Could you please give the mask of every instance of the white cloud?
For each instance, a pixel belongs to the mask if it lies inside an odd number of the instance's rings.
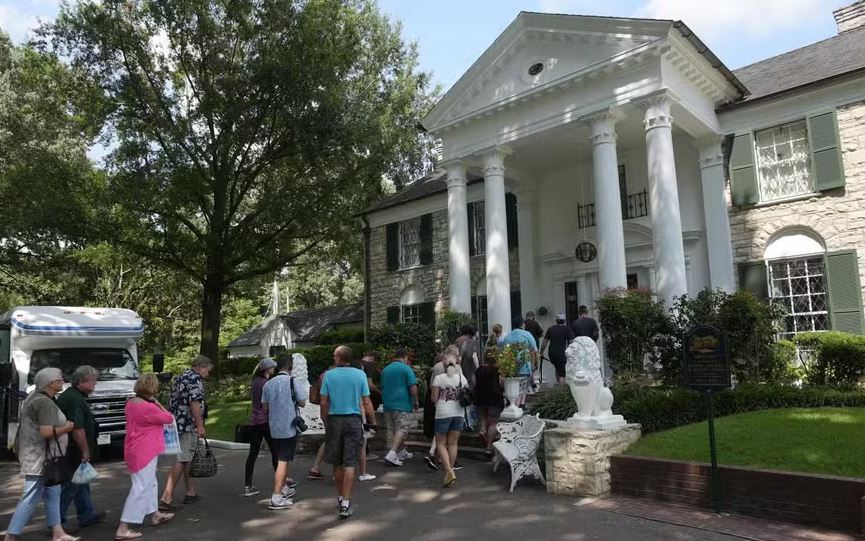
[[[31,31],[37,27],[43,22],[53,19],[57,13],[59,5],[59,0],[0,0],[0,29],[9,34],[14,43],[22,43],[32,36]]]
[[[689,0],[648,0],[647,4],[638,11],[637,15],[650,18],[682,20],[700,36],[708,39],[728,37],[732,32],[744,37],[761,37],[808,24],[816,18],[824,17],[831,11],[827,5],[826,0],[727,0],[710,2]]]

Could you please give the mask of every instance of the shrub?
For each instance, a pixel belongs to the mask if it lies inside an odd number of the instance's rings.
[[[852,384],[857,382],[859,377],[865,370],[865,336],[841,332],[806,332],[795,336],[795,342],[801,349],[806,350],[806,354],[802,356],[804,362],[802,366],[805,381],[810,384],[820,385],[829,384]]]
[[[600,320],[603,331],[604,346],[609,364],[617,376],[625,376],[629,373],[643,373],[645,359],[653,360],[655,351],[660,347],[661,343],[671,332],[669,320],[665,313],[663,303],[652,300],[651,292],[645,289],[629,290],[618,288],[606,290],[597,302]]]
[[[337,345],[351,343],[362,343],[365,339],[365,332],[363,328],[350,328],[328,331],[323,333],[316,339],[315,344],[318,345]]]
[[[763,381],[790,385],[803,378],[803,372],[798,365],[796,344],[789,340],[779,340],[772,345],[773,355],[770,363],[765,364],[761,368],[761,377]]]
[[[436,351],[434,341],[434,329],[431,325],[416,323],[396,323],[394,324],[386,324],[371,328],[368,341],[378,349],[391,350],[398,347],[402,347],[414,351],[418,363],[422,365],[432,365]]]
[[[286,351],[286,353],[300,353],[306,358],[307,362],[308,374],[309,382],[312,384],[316,383],[320,375],[326,370],[333,365],[333,353],[336,346],[332,345],[322,345],[309,348],[291,349]],[[351,348],[355,359],[358,361],[365,352],[374,349],[373,345],[366,343],[349,343],[345,345]]]
[[[714,407],[716,416],[721,416],[752,411],[777,408],[856,407],[865,407],[865,389],[853,387],[806,386],[802,388],[780,385],[762,385],[748,384],[715,394]],[[624,416],[627,421],[641,424],[644,434],[702,421],[706,419],[705,400],[699,392],[679,387],[618,386],[613,388],[614,398],[613,411]],[[575,413],[577,409],[567,386],[559,386],[542,394],[530,408],[531,412],[550,419],[566,419]]]
[[[444,310],[438,314],[435,330],[435,346],[437,350],[443,350],[448,344],[452,344],[459,336],[460,327],[465,325],[476,326],[476,323],[470,314],[448,310]]]

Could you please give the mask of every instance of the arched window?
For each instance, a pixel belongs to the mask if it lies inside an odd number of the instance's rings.
[[[424,304],[424,298],[423,294],[418,287],[414,285],[410,285],[405,288],[401,294],[400,299],[400,321],[405,322],[411,322],[418,323],[422,322],[424,316],[422,307]]]
[[[809,229],[790,229],[783,232],[774,238],[768,245],[764,253],[768,268],[770,297],[785,308],[784,327],[781,334],[787,339],[800,332],[830,330],[826,273],[825,246],[819,235]]]

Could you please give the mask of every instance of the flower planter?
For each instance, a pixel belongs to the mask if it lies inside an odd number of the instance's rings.
[[[503,411],[500,418],[505,421],[515,421],[523,416],[523,410],[516,405],[519,399],[520,391],[520,378],[505,378],[504,383],[504,395],[508,400],[509,404]]]

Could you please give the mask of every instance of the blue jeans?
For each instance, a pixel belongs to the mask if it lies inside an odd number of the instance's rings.
[[[34,475],[26,475],[24,486],[24,492],[16,507],[7,530],[7,534],[20,536],[33,514],[39,501],[43,499],[48,528],[52,528],[61,523],[60,514],[60,501],[61,485],[47,487],[42,484],[42,476]]]
[[[65,525],[69,508],[74,500],[79,525],[86,523],[95,518],[95,509],[92,502],[90,488],[90,484],[78,485],[70,482],[62,486],[60,498],[60,510],[61,522]]]

